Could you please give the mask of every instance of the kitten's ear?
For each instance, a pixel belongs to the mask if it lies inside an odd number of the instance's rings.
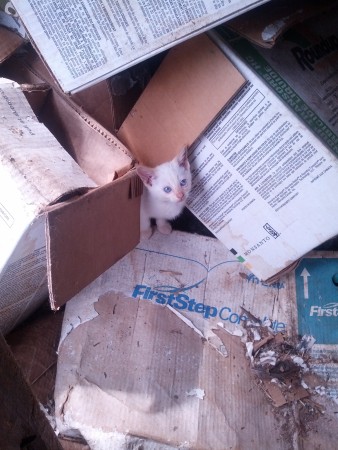
[[[155,177],[155,170],[151,168],[145,166],[139,165],[137,165],[136,168],[137,173],[145,185],[149,185],[152,186],[152,183]]]
[[[190,166],[189,164],[188,157],[187,147],[184,147],[181,151],[177,156],[176,158],[178,162],[179,166],[183,167],[188,170]]]

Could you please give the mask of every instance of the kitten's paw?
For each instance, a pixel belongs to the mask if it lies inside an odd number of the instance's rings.
[[[152,229],[150,226],[149,228],[142,230],[141,229],[140,236],[140,240],[143,241],[149,239],[152,235]]]
[[[157,227],[159,232],[163,234],[168,235],[171,233],[172,229],[172,227],[169,222],[168,222],[164,220],[157,220]]]

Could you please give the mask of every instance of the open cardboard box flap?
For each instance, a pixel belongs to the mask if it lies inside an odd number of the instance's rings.
[[[73,100],[84,112],[88,114],[107,130],[113,133],[118,129],[141,93],[148,79],[160,63],[161,55],[150,62],[144,62],[143,65],[109,79],[99,82],[92,86],[82,91],[66,96]],[[21,84],[29,83],[33,85],[44,82],[61,92],[53,76],[37,52],[32,47],[26,46],[24,54],[14,55],[3,64],[2,70],[15,74],[16,81]]]
[[[102,185],[111,181],[123,175],[131,168],[132,156],[128,150],[114,135],[109,132],[87,114],[70,99],[61,95],[58,91],[52,90],[40,116],[46,125],[53,134],[58,137],[59,142],[63,145],[80,166],[98,185]]]
[[[139,237],[139,203],[142,186],[135,172],[130,171],[132,155],[124,145],[84,111],[71,97],[61,92],[47,69],[34,51],[26,57],[7,61],[4,68],[6,75],[14,77],[21,83],[27,81],[34,85],[25,87],[25,92],[30,101],[36,97],[40,98],[36,112],[38,116],[88,175],[101,187],[91,190],[86,194],[49,208],[46,228],[49,290],[52,308],[58,308],[107,269],[125,254],[137,245]],[[140,138],[140,147],[153,161],[160,156],[167,159],[168,151],[176,153],[186,144],[192,143],[218,112],[244,83],[244,79],[210,39],[204,34],[171,50],[151,82],[161,90],[152,99],[148,112],[152,118],[158,116],[161,110],[176,130],[181,130],[184,135],[172,131],[167,121],[163,120],[164,127],[159,128],[148,120],[142,137],[149,137],[156,146],[148,147]],[[40,93],[35,88],[40,82],[50,87],[44,102],[40,99],[47,94],[42,88]],[[131,150],[138,157],[140,153],[133,144]],[[109,91],[107,83],[104,88],[108,95]],[[128,117],[135,118],[133,111]]]
[[[132,159],[127,149],[111,134],[104,129],[67,97],[52,89],[39,115],[43,121],[84,170],[99,186],[76,198],[72,195],[70,200],[54,206],[47,214],[47,225],[46,229],[48,278],[50,301],[53,309],[57,309],[116,262],[120,258],[137,245],[139,238],[139,207],[141,191],[140,181],[134,171],[130,171]]]
[[[244,78],[207,35],[202,34],[173,48],[168,54],[122,125],[117,135],[133,153],[137,160],[148,166],[155,166],[171,159],[183,148],[192,144],[212,120],[229,101],[244,83]]]
[[[99,185],[106,183],[126,173],[130,167],[132,156],[128,149],[111,133],[90,115],[70,97],[61,92],[47,69],[35,52],[31,51],[24,57],[11,58],[0,67],[3,75],[18,82],[22,87],[36,115],[57,138],[60,143],[71,155],[86,173]],[[95,92],[99,100],[105,92],[108,101],[110,101],[108,86],[103,82],[95,88]],[[42,93],[37,93],[44,85],[47,90],[48,96],[44,99]],[[102,107],[107,112],[108,105]],[[94,89],[91,87],[89,95]],[[111,121],[107,119],[107,123]]]
[[[139,179],[134,171],[131,171],[122,178],[95,189],[86,194],[54,207],[47,213],[47,247],[48,281],[50,293],[50,301],[53,309],[57,309],[116,262],[130,250],[136,246],[139,240],[139,206],[141,187]]]

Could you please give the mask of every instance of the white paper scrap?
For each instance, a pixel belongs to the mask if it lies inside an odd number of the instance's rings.
[[[187,396],[193,396],[199,399],[203,400],[205,396],[205,391],[202,389],[198,388],[194,388],[186,393]]]

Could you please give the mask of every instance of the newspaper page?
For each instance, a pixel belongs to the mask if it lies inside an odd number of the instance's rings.
[[[274,276],[309,251],[338,233],[338,229],[335,212],[338,207],[338,163],[336,158],[291,111],[255,73],[213,32],[213,36],[225,53],[248,81],[242,89],[191,148],[189,156],[192,169],[193,185],[188,207],[230,250],[241,262],[259,278],[266,280]]]
[[[64,91],[72,92],[93,84],[197,34],[202,32],[259,5],[269,0],[185,0],[173,0],[169,2],[162,0],[103,0],[98,2],[94,0],[80,0],[75,5],[63,1],[57,2],[50,0],[11,0],[33,41]]]

